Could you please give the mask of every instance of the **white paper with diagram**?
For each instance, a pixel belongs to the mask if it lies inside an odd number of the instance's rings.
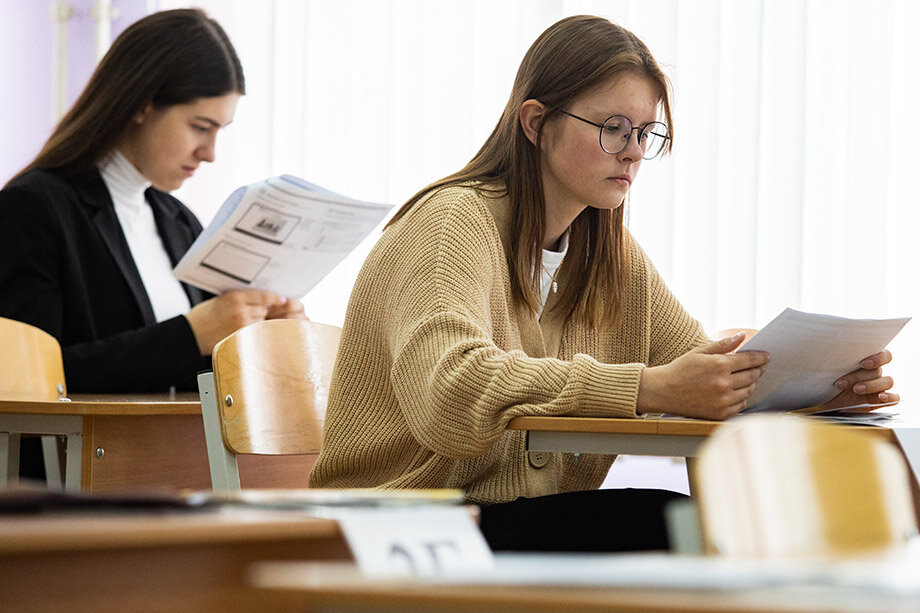
[[[212,222],[195,241],[174,269],[175,276],[185,282],[214,293],[237,289],[263,289],[298,298],[305,295],[369,235],[387,215],[392,206],[347,198],[289,175],[282,175],[239,188],[226,200]]]

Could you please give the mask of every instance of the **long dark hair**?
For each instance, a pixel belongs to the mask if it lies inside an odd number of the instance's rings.
[[[199,9],[179,9],[154,13],[137,21],[118,36],[97,67],[83,91],[72,107],[60,121],[36,158],[14,177],[36,168],[84,171],[93,167],[115,146],[136,114],[149,104],[158,109],[203,98],[245,92],[245,84],[241,63],[227,35],[220,25]]]
[[[560,20],[541,34],[527,52],[517,73],[511,96],[497,125],[480,150],[462,170],[424,188],[407,201],[391,220],[391,225],[428,194],[443,187],[468,182],[477,182],[483,185],[502,184],[509,198],[515,231],[507,257],[514,297],[536,310],[539,302],[534,289],[539,282],[545,229],[545,199],[541,181],[540,141],[543,126],[579,96],[615,76],[630,73],[649,79],[656,87],[664,120],[673,132],[670,102],[670,83],[645,44],[630,31],[603,18],[592,16],[574,16]],[[586,208],[572,224],[569,249],[563,264],[562,284],[572,289],[561,295],[557,306],[567,318],[574,313],[589,326],[615,322],[621,316],[622,300],[629,283],[629,252],[628,235],[623,225],[624,206],[613,210]],[[537,144],[530,143],[520,125],[519,112],[523,103],[530,98],[542,102],[547,110],[540,124]]]

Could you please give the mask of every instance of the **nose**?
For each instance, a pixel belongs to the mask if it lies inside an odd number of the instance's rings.
[[[631,132],[625,148],[618,154],[622,161],[626,162],[633,163],[642,159],[644,152],[639,144],[639,140],[641,133],[641,129],[634,127]]]
[[[215,150],[216,150],[216,136],[210,136],[205,144],[202,145],[196,152],[198,159],[205,162],[213,163],[216,158]]]

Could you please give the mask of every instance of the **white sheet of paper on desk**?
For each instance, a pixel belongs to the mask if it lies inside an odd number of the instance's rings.
[[[364,574],[371,577],[435,577],[467,572],[484,572],[495,564],[493,556],[482,534],[467,508],[462,506],[417,506],[399,508],[386,508],[340,508],[332,515],[338,522],[358,565]]]
[[[883,350],[911,318],[879,319],[849,319],[840,317],[807,313],[788,308],[753,336],[739,351],[761,350],[770,352],[771,359],[762,377],[758,380],[745,412],[769,410],[794,410],[823,403],[835,397],[841,391],[834,386],[838,378],[859,368],[861,360]]]
[[[305,295],[370,234],[391,209],[391,205],[365,202],[344,197],[289,175],[282,175],[239,188],[226,200],[212,222],[196,240],[174,269],[175,276],[183,281],[214,293],[237,289],[263,289],[298,298]]]

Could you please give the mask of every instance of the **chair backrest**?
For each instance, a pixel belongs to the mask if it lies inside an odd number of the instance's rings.
[[[61,350],[58,342],[53,336],[32,325],[6,318],[0,318],[0,396],[5,399],[40,400],[56,400],[66,396],[66,389]]]
[[[754,557],[803,557],[849,555],[901,545],[918,531],[908,471],[904,458],[893,445],[866,432],[805,417],[763,414],[738,418],[719,428],[700,450],[694,477],[705,549],[710,553]]]
[[[321,444],[322,430],[332,370],[338,346],[341,329],[335,326],[299,320],[268,320],[242,328],[219,343],[213,353],[215,394],[220,414],[221,435],[226,448],[235,454],[281,455],[318,453]]]

